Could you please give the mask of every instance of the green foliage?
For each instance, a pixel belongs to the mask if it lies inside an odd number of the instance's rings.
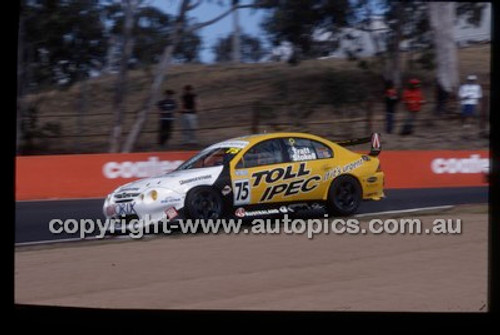
[[[273,44],[277,45],[284,41],[288,41],[300,49],[304,56],[311,56],[314,50],[312,37],[315,30],[319,28],[325,28],[330,31],[346,25],[351,15],[351,6],[349,0],[304,0],[290,1],[268,0],[260,2],[262,8],[267,8],[269,13],[262,24],[263,29],[267,32],[270,37]]]
[[[396,26],[401,23],[402,39],[410,40],[410,48],[424,49],[433,47],[433,43],[430,24],[428,14],[428,2],[399,2],[387,0],[378,1],[380,7],[384,8],[385,16],[385,20],[389,27],[389,44],[393,43],[396,31]],[[465,17],[467,22],[478,27],[483,17],[483,11],[486,6],[486,3],[456,3],[456,13],[457,17]],[[432,68],[431,63],[424,65],[428,68]]]
[[[240,44],[241,62],[256,62],[260,60],[264,55],[264,51],[262,47],[260,39],[244,33],[240,37]],[[232,39],[233,35],[229,33],[229,35],[223,38],[219,38],[212,47],[212,52],[214,53],[216,62],[227,62],[231,61],[232,57]]]
[[[191,63],[200,61],[199,55],[202,48],[202,41],[200,36],[192,32],[184,34],[182,41],[178,45],[174,52],[174,57],[179,61],[185,63]]]
[[[142,7],[140,6],[134,15],[134,26],[132,30],[133,45],[132,56],[139,64],[150,64],[155,62],[165,46],[168,35],[167,29],[171,20],[170,16],[155,8],[151,7]],[[106,35],[116,36],[119,42],[121,36],[125,17],[123,9],[119,2],[113,1],[104,8],[104,10],[110,26]]]
[[[22,62],[25,70],[25,79],[32,86],[39,87],[61,82],[71,83],[88,76],[91,70],[99,68],[103,63],[106,47],[103,33],[104,26],[101,20],[100,3],[96,0],[85,0],[63,1],[50,0],[40,1],[23,1],[21,5],[21,16],[23,20],[24,38],[23,42],[24,48],[21,53]]]
[[[69,86],[77,81],[85,79],[93,73],[99,73],[105,66],[110,45],[110,37],[115,36],[116,45],[121,48],[120,42],[124,20],[124,11],[121,1],[117,0],[22,0],[20,14],[21,33],[20,42],[20,57],[23,73],[21,80],[25,89],[38,90],[57,85]],[[155,64],[169,41],[169,34],[173,21],[172,17],[142,0],[137,10],[132,35],[134,46],[131,59],[140,65]],[[198,61],[201,44],[200,36],[188,32],[174,53],[174,57],[181,62],[191,62]]]
[[[398,27],[401,31],[401,40],[409,40],[409,46],[411,49],[415,48],[430,47],[432,44],[432,37],[430,34],[430,24],[428,14],[428,4],[424,2],[395,2],[388,0],[382,1],[385,11],[385,21],[389,27],[388,40],[388,46],[389,50],[393,50],[396,42],[396,38]]]
[[[157,63],[164,49],[169,43],[169,32],[175,18],[155,7],[143,5],[139,6],[134,16],[134,27],[132,33],[134,44],[132,58],[142,66]],[[202,45],[201,38],[196,34],[192,32],[186,34],[174,52],[174,57],[181,62],[194,62],[199,60],[199,53]],[[119,3],[115,1],[111,1],[103,10],[110,25],[107,35],[121,36],[124,22],[124,13]]]
[[[457,3],[456,10],[457,16],[464,16],[469,24],[476,26],[479,26],[483,17],[483,11],[486,7],[486,3],[472,2],[468,3],[462,2],[464,3]]]

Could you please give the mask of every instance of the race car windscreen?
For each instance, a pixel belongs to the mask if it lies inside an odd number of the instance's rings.
[[[235,148],[225,147],[219,147],[221,148],[207,149],[202,151],[179,166],[176,170],[183,170],[201,168],[219,166],[228,163],[235,155],[239,150]]]

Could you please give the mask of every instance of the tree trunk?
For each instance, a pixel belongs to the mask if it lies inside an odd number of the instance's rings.
[[[434,45],[436,56],[436,78],[441,87],[449,93],[455,93],[459,84],[459,77],[457,51],[454,35],[455,3],[451,2],[429,2],[429,21],[434,33]]]
[[[172,38],[170,40],[170,44],[165,48],[160,61],[156,69],[156,73],[150,91],[148,99],[147,99],[144,107],[138,112],[136,120],[130,132],[127,137],[123,147],[122,152],[130,152],[133,150],[142,129],[149,115],[160,95],[161,88],[166,76],[167,69],[172,57],[173,52],[180,39],[183,32],[185,21],[185,15],[190,2],[189,0],[183,0],[180,6]]]
[[[191,0],[183,0],[180,4],[175,26],[167,47],[165,48],[160,61],[157,67],[154,79],[150,91],[149,95],[143,107],[138,113],[134,124],[126,139],[122,152],[128,152],[132,151],[139,137],[141,131],[149,115],[160,95],[160,91],[166,76],[168,66],[171,60],[173,52],[185,32],[186,13],[199,5],[201,1],[191,4]],[[188,30],[188,32],[193,32],[207,26],[219,21],[237,9],[254,7],[254,5],[241,5],[237,6],[233,6],[228,10],[213,18],[204,22],[195,25]]]
[[[400,89],[402,85],[401,80],[401,71],[400,66],[401,60],[400,45],[402,38],[403,14],[404,14],[403,5],[401,2],[396,2],[395,5],[396,7],[397,19],[394,44],[393,47],[393,51],[391,77],[392,81],[397,89]]]
[[[137,5],[137,0],[123,0],[123,7],[125,11],[125,20],[122,33],[122,47],[119,72],[115,86],[115,94],[113,103],[114,117],[113,126],[110,141],[110,147],[109,151],[113,153],[119,152],[122,134],[123,121],[125,112],[125,107],[123,102],[126,89],[127,81],[128,63],[131,56],[133,45],[133,41],[131,36],[134,23],[134,15]]]
[[[117,42],[117,38],[115,35],[111,35],[108,39],[107,43],[106,62],[104,72],[108,74],[112,74],[114,69],[114,66],[119,62],[116,60],[116,56],[115,54]]]
[[[241,33],[239,23],[239,13],[237,9],[234,9],[235,8],[239,5],[239,0],[232,0],[233,14],[233,23],[232,46],[232,59],[233,63],[237,63],[236,64],[241,62],[241,43],[240,39],[241,37]]]
[[[486,137],[488,136],[487,129],[486,127],[488,119],[489,111],[489,94],[486,92],[489,92],[489,84],[488,86],[484,85],[483,88],[483,96],[481,100],[479,111],[479,123],[480,135]]]
[[[84,75],[80,75],[79,86],[79,97],[77,107],[77,111],[76,126],[77,134],[81,134],[86,131],[84,123],[85,115],[87,111],[88,94],[87,79]],[[82,148],[81,147],[81,143],[78,139],[74,142],[75,148],[75,152],[80,153]]]
[[[20,154],[21,148],[21,144],[23,136],[22,131],[23,108],[21,105],[21,99],[23,95],[23,79],[24,75],[23,71],[24,47],[24,14],[21,10],[20,17],[18,35],[17,65],[17,103],[16,126],[16,152]],[[22,3],[20,8],[22,11]]]

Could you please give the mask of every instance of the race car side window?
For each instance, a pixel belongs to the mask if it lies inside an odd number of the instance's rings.
[[[236,166],[236,168],[249,168],[257,166],[273,164],[282,163],[285,161],[283,151],[281,146],[280,139],[271,139],[259,143],[255,145],[246,152]]]
[[[323,144],[319,142],[311,140],[312,143],[316,152],[317,158],[320,159],[329,158],[333,158],[333,152],[330,148]]]
[[[295,162],[300,161],[304,161],[320,159],[332,158],[333,154],[332,150],[323,144],[319,142],[308,139],[300,138],[289,138],[284,140],[287,151],[290,160]]]

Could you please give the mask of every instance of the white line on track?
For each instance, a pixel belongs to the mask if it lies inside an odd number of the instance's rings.
[[[77,242],[90,241],[99,240],[106,241],[120,239],[132,239],[132,237],[128,236],[124,235],[126,236],[119,236],[100,238],[94,237],[82,238],[84,239],[78,238],[57,239],[51,240],[46,240],[29,242],[25,242],[15,243],[15,247],[26,246],[32,246],[50,244],[57,244],[62,243]]]
[[[71,238],[65,239],[45,240],[41,241],[25,242],[15,243],[15,247],[30,246],[65,243],[74,242],[92,241],[95,240],[107,240],[107,241],[120,239],[132,239],[132,237],[126,235],[124,236],[115,236],[110,238],[108,237],[104,238],[90,237],[82,239],[80,238]],[[426,207],[418,208],[412,208],[408,209],[387,211],[367,213],[359,214],[353,216],[355,217],[362,217],[378,215],[391,214],[412,213],[426,211],[448,209],[455,207],[454,205],[447,205],[443,206]]]
[[[419,208],[415,208],[399,210],[386,211],[369,213],[365,213],[354,215],[354,217],[363,217],[377,215],[391,214],[410,213],[425,211],[437,210],[448,209],[455,207],[454,205],[445,205],[443,206],[425,207]]]

